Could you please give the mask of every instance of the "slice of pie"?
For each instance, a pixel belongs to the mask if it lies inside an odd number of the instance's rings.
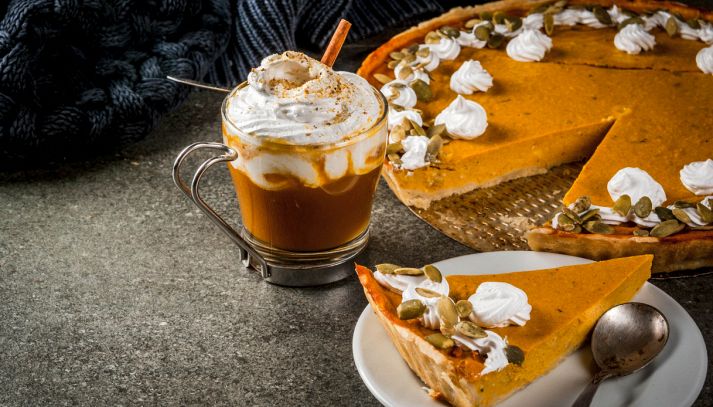
[[[411,108],[406,92],[396,82],[397,95],[391,94],[391,116],[413,119],[405,126],[407,134],[421,134],[414,126],[420,121],[428,137],[438,118],[458,96],[477,103],[487,112],[487,127],[481,135],[467,139],[443,136],[447,144],[435,143],[426,156],[427,165],[405,170],[398,144],[393,144],[383,174],[391,189],[406,205],[425,208],[433,201],[529,175],[540,174],[557,165],[584,159],[589,160],[563,201],[570,206],[578,197],[589,196],[593,205],[612,208],[613,203],[606,185],[618,170],[629,167],[643,169],[666,190],[665,208],[680,200],[695,204],[703,199],[684,187],[678,172],[687,164],[713,159],[713,141],[709,138],[713,122],[713,75],[704,71],[700,63],[709,50],[713,65],[713,14],[675,3],[656,1],[608,1],[572,0],[568,2],[507,0],[473,7],[455,9],[396,36],[369,55],[358,72],[377,86],[383,86],[378,79],[395,78],[412,85],[417,78],[427,79],[430,95],[416,87],[418,99]],[[612,233],[564,232],[547,225],[530,231],[526,237],[531,248],[599,259],[647,253],[655,255],[655,273],[713,265],[713,222],[685,228],[670,236],[645,236],[631,223],[615,227]],[[538,12],[543,20],[553,18],[554,30],[548,34],[552,47],[539,62],[522,62],[514,59],[504,45],[518,37],[515,33],[537,20]],[[451,82],[465,61],[478,61],[492,77],[492,87],[469,94],[455,91]],[[617,36],[632,25],[656,42],[653,49],[633,55],[616,48]],[[479,24],[492,37],[500,36],[501,44],[471,46]],[[458,35],[454,41],[461,44],[456,57],[439,48],[438,36]],[[428,66],[423,47],[442,56],[436,66]],[[410,47],[416,53],[415,62],[403,61]],[[596,22],[603,12],[611,22],[607,25]],[[546,27],[533,29],[545,36]]]
[[[524,360],[520,365],[508,364],[502,370],[481,374],[484,368],[484,360],[477,352],[464,353],[455,348],[448,351],[438,349],[424,338],[436,332],[425,328],[416,320],[400,320],[395,310],[402,300],[400,295],[380,285],[369,268],[357,266],[356,271],[369,302],[400,354],[410,367],[432,391],[432,395],[441,397],[456,406],[491,406],[543,375],[557,365],[562,359],[580,346],[600,316],[611,307],[630,300],[650,276],[652,256],[646,255],[610,260],[589,264],[541,270],[492,275],[459,275],[446,277],[454,301],[466,299],[484,282],[499,282],[508,283],[525,291],[532,307],[530,320],[523,326],[512,326],[491,329],[524,352]]]

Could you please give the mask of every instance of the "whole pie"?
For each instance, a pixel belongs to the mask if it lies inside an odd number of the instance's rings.
[[[448,327],[440,307],[436,310],[441,324],[438,330],[423,321],[434,319],[435,310],[422,311],[421,320],[403,310],[409,310],[400,291],[390,286],[382,273],[357,266],[356,271],[372,308],[400,354],[410,367],[431,390],[431,396],[444,399],[455,406],[491,406],[555,367],[562,359],[581,345],[600,316],[611,307],[630,300],[650,276],[652,256],[647,255],[604,261],[590,264],[542,270],[492,275],[465,275],[445,277],[447,289],[438,301],[455,302],[458,307],[463,301],[470,302],[486,285],[505,286],[527,297],[524,301],[519,295],[497,295],[498,289],[488,290],[471,308],[473,314],[483,310],[484,319],[488,319],[488,308],[499,311],[514,303],[515,309],[521,309],[524,303],[526,315],[512,311],[514,324],[500,325],[480,330],[469,322],[464,323],[470,330]],[[439,288],[433,281],[422,282],[414,288],[415,281],[402,289],[408,292],[424,287]],[[498,342],[504,346],[504,356],[499,359],[496,347]],[[469,340],[479,345],[472,351],[465,345]],[[463,338],[465,333],[482,341]],[[425,296],[431,291],[421,289]]]
[[[530,230],[526,236],[531,249],[565,253],[595,259],[603,259],[647,253],[655,255],[653,272],[662,272],[713,266],[713,196],[713,112],[713,14],[666,1],[541,1],[507,0],[468,8],[458,8],[400,34],[375,50],[357,72],[383,91],[389,100],[390,145],[384,175],[390,187],[406,205],[424,208],[436,200],[517,178],[542,173],[560,164],[586,159],[586,165],[563,199],[563,208],[550,223]]]

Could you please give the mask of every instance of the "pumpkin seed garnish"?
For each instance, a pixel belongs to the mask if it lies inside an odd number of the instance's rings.
[[[650,232],[650,236],[657,237],[665,237],[679,232],[685,228],[685,224],[680,223],[676,219],[672,220],[667,220],[662,222],[654,227]]]
[[[400,320],[408,320],[418,318],[422,316],[426,310],[425,304],[421,301],[417,299],[414,299],[403,302],[397,306],[397,314]]]
[[[500,11],[497,11],[493,13],[492,20],[494,24],[503,24],[505,19],[506,15],[504,12]]]
[[[418,136],[426,136],[426,131],[420,126],[416,123],[409,119],[407,119],[409,123],[411,126],[413,133]]]
[[[525,355],[523,351],[519,347],[512,345],[508,345],[505,351],[508,362],[513,364],[520,365],[524,362]]]
[[[516,31],[520,28],[522,27],[522,19],[516,16],[507,16],[504,21],[506,26],[510,32],[512,32]]]
[[[557,218],[558,228],[562,228],[559,226],[574,225],[574,222],[570,217],[563,213],[560,213]]]
[[[491,28],[490,28],[486,25],[479,25],[479,26],[475,28],[474,33],[475,36],[478,40],[483,41],[488,41],[490,37],[491,33]]]
[[[398,153],[403,150],[403,147],[400,141],[398,142],[392,143],[387,146],[387,150],[386,151],[387,155],[390,154]]]
[[[591,206],[591,199],[587,196],[583,196],[578,198],[577,198],[573,205],[572,206],[571,210],[577,213],[578,214],[587,211]]]
[[[691,227],[691,230],[702,231],[708,231],[713,230],[713,226],[694,226],[696,227]]]
[[[623,217],[627,217],[631,209],[631,199],[629,195],[625,194],[617,199],[613,205],[612,210]]]
[[[698,19],[690,19],[686,21],[686,24],[693,29],[700,29],[701,27],[700,23]]]
[[[632,232],[634,236],[643,237],[649,236],[649,231],[645,229],[636,229]]]
[[[455,326],[455,330],[459,333],[471,338],[478,339],[487,337],[487,334],[484,329],[483,329],[474,323],[470,321],[465,320],[458,322]]]
[[[491,33],[487,41],[487,46],[494,49],[499,48],[502,44],[504,40],[504,36],[500,34],[496,33]]]
[[[455,304],[457,312],[460,318],[468,318],[470,314],[471,314],[473,310],[473,306],[471,302],[467,300],[460,300]]]
[[[435,333],[425,337],[425,340],[434,346],[439,349],[446,350],[451,348],[455,346],[455,342],[450,338],[440,333]]]
[[[435,291],[421,287],[415,287],[415,292],[422,296],[426,298],[438,298],[443,296],[439,293]]]
[[[423,58],[426,58],[430,56],[430,48],[426,47],[422,48],[415,52],[416,56]]]
[[[584,222],[600,218],[598,215],[600,210],[599,208],[594,208],[596,209],[591,209],[581,215],[581,218],[583,222]]]
[[[443,26],[438,29],[439,32],[443,35],[451,38],[455,38],[459,37],[460,33],[461,32],[457,29],[453,27],[449,26]]]
[[[686,201],[680,200],[678,200],[673,203],[673,206],[676,208],[686,209],[684,208],[693,208],[696,206],[691,203]]]
[[[440,43],[440,42],[442,38],[440,33],[434,31],[430,31],[425,37],[425,43],[428,44],[435,44]]]
[[[665,24],[665,30],[670,37],[671,37],[675,36],[678,32],[679,28],[678,29],[678,24],[676,20],[676,18],[671,16],[667,20]]]
[[[487,11],[485,12],[480,13],[480,19],[483,20],[491,20],[493,17],[493,13]]]
[[[422,275],[423,271],[422,270],[418,268],[405,267],[401,267],[394,270],[394,274],[401,275]]]
[[[414,73],[412,68],[408,66],[404,66],[399,72],[397,76],[398,76],[398,79],[405,80]]]
[[[470,29],[471,29],[476,25],[482,21],[483,20],[481,20],[477,18],[476,18],[468,20],[465,24],[465,28]]]
[[[627,25],[634,24],[644,25],[645,24],[644,20],[640,17],[636,16],[637,17],[630,17],[624,20],[620,23],[618,25],[618,30],[620,30],[627,26]]]
[[[438,268],[430,264],[423,267],[423,271],[425,276],[430,280],[436,283],[441,283],[442,281],[442,275],[439,269]]]
[[[614,233],[613,227],[609,225],[599,221],[589,221],[583,224],[584,229],[591,233],[598,234],[610,234]]]
[[[562,206],[562,212],[570,218],[572,219],[575,224],[581,224],[582,220],[578,213],[566,206]]]
[[[690,217],[685,211],[684,209],[676,208],[672,209],[672,213],[677,220],[685,224],[692,223]]]
[[[410,85],[416,94],[418,100],[423,102],[427,102],[431,100],[433,96],[432,92],[429,85],[421,79],[415,79]]]
[[[661,221],[676,219],[671,210],[665,207],[655,207],[654,211]]]
[[[440,152],[443,145],[443,140],[440,136],[436,135],[429,140],[427,147],[427,156],[430,158],[436,158]]]
[[[651,213],[653,206],[650,198],[643,196],[634,204],[633,209],[634,213],[640,218],[646,218]]]
[[[403,52],[396,51],[389,53],[390,58],[394,59],[395,60],[399,60],[403,59],[405,55]]]
[[[401,268],[401,266],[393,264],[387,263],[385,263],[381,264],[377,264],[375,269],[383,274],[394,274],[395,269]]]
[[[700,202],[696,204],[696,209],[699,215],[703,221],[707,224],[709,223],[713,223],[713,210],[705,205],[701,202]]]
[[[437,136],[441,136],[444,135],[446,128],[445,129],[445,124],[441,123],[442,124],[435,125],[435,124],[429,127],[427,131],[427,136],[430,138]],[[428,123],[424,123],[425,126]]]
[[[385,84],[392,81],[393,79],[386,75],[378,73],[373,74],[373,76],[377,81],[383,84]]]
[[[611,17],[607,11],[602,7],[598,5],[595,5],[592,9],[592,11],[596,19],[602,24],[608,26],[612,25],[612,22]]]
[[[394,153],[395,154],[390,154],[387,156],[390,162],[395,165],[399,166],[402,164],[402,160],[401,160],[399,155]]]
[[[395,69],[397,65],[398,65],[400,61],[393,60],[388,62],[387,67],[390,69]]]
[[[547,13],[543,15],[543,20],[545,31],[548,36],[552,36],[554,31],[555,24],[554,23],[554,17],[552,13]]]
[[[403,52],[407,54],[413,54],[417,52],[419,50],[420,46],[419,44],[413,44],[401,50]]]
[[[438,313],[441,325],[445,325],[447,327],[453,327],[458,323],[459,319],[457,310],[453,301],[450,297],[444,296],[437,300],[436,307]]]

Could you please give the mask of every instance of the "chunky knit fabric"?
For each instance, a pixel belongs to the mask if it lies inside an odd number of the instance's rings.
[[[439,12],[451,5],[433,0],[146,0],[14,0],[9,2],[0,1],[0,160],[0,167],[59,160],[125,144],[142,138],[154,127],[160,117],[181,103],[190,90],[166,80],[166,75],[207,80],[225,85],[235,84],[266,55],[288,49],[324,46],[340,18],[348,18],[353,24],[350,40],[373,34],[387,26],[406,22],[430,13]]]

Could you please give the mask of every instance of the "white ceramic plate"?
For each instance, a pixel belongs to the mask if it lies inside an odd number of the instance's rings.
[[[689,314],[673,299],[664,292],[647,282],[633,300],[649,304],[659,309],[670,321],[670,337],[665,349],[649,366],[629,376],[611,379],[601,384],[592,406],[643,406],[688,407],[694,403],[704,384],[708,364],[707,353],[702,334]],[[401,358],[371,308],[367,306],[358,320],[353,337],[353,354],[356,366],[364,382],[375,397],[384,405],[393,407],[444,406],[427,396],[424,385]],[[556,368],[501,403],[501,407],[527,406],[532,407],[570,406],[584,388],[591,377],[594,363],[588,345],[567,357]],[[548,268],[592,262],[586,259],[550,253],[509,251],[474,254],[450,259],[435,263],[444,274],[492,274]]]

